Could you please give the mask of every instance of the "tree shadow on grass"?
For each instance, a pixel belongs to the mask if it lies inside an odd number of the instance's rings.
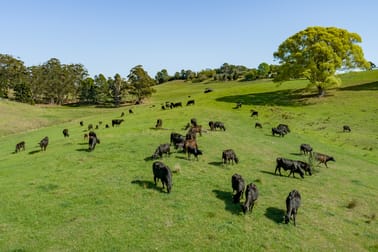
[[[266,217],[275,222],[278,224],[283,222],[283,218],[285,214],[285,211],[283,209],[279,209],[274,207],[268,207],[266,210],[265,215]]]
[[[235,204],[234,202],[233,204],[233,194],[230,192],[226,191],[222,191],[214,189],[212,192],[215,193],[216,197],[224,202],[225,206],[225,210],[237,215],[241,213],[242,211],[240,204],[240,203]]]
[[[235,103],[239,101],[243,101],[243,105],[264,105],[275,106],[273,105],[280,106],[297,106],[312,105],[307,99],[319,96],[315,93],[309,93],[304,89],[299,89],[295,90],[289,89],[281,90],[269,92],[261,93],[254,93],[241,95],[227,96],[221,97],[216,99],[216,101],[225,102]]]
[[[350,86],[342,88],[340,88],[340,90],[345,91],[369,91],[367,90],[374,91],[378,91],[378,81],[374,82],[368,83],[358,85]]]

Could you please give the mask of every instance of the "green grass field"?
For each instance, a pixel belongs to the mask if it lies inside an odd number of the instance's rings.
[[[32,106],[0,100],[0,110],[3,117],[0,123],[0,251],[248,251],[378,251],[378,227],[376,218],[378,206],[378,71],[343,74],[343,87],[330,90],[324,98],[314,96],[315,90],[307,90],[305,81],[292,81],[278,85],[269,81],[221,83],[197,83],[175,82],[156,86],[157,92],[143,105],[133,106],[134,114],[127,114],[129,107],[115,109]],[[152,171],[152,160],[148,159],[159,144],[167,143],[171,132],[185,133],[184,126],[194,117],[207,131],[198,137],[198,146],[204,153],[198,160],[188,160],[184,154],[173,152],[170,157],[163,157],[162,161],[174,171],[172,192],[168,194],[161,190],[161,183],[154,185]],[[283,157],[307,161],[299,152],[300,143],[309,143],[316,151],[334,156],[337,162],[329,162],[328,167],[314,165],[314,175],[294,178],[274,175],[276,157]],[[231,175],[240,173],[248,183],[255,182],[261,194],[252,213],[243,214],[239,205],[232,203]],[[302,196],[302,203],[297,216],[297,226],[283,224],[286,197],[293,188],[299,190]],[[96,133],[101,142],[92,153],[87,151],[88,145],[83,136],[89,123],[95,125],[103,121]],[[222,150],[233,148],[241,161],[238,165],[223,165],[221,158]],[[282,138],[271,136],[271,129],[280,123],[288,124],[292,132]],[[209,120],[225,122],[226,131],[209,132],[208,125]],[[183,102],[183,107],[170,110],[161,110],[164,101]],[[125,120],[120,126],[107,129],[103,126],[120,117],[121,112],[125,112]],[[50,142],[46,152],[40,152],[38,142],[45,136],[49,136]],[[26,143],[26,151],[14,154],[15,145],[23,139]],[[158,118],[163,120],[163,130],[153,129]],[[251,108],[259,111],[259,119],[249,117]],[[64,139],[62,129],[69,128],[70,138]],[[344,123],[351,127],[351,133],[342,133]],[[195,99],[195,106],[185,106],[188,99]],[[241,109],[232,109],[239,100],[244,104]],[[211,87],[215,92],[203,94],[205,87]],[[257,121],[263,124],[263,129],[255,129],[254,125]],[[86,123],[83,128],[78,123],[82,120]]]

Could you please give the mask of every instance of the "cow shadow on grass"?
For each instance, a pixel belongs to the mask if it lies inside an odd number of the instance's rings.
[[[285,211],[282,209],[281,209],[274,207],[268,207],[264,215],[269,219],[277,223],[278,224],[283,222],[284,214],[285,216]]]
[[[216,99],[216,101],[225,102],[236,103],[239,101],[243,101],[243,105],[258,105],[262,106],[266,105],[273,106],[298,106],[311,105],[307,98],[319,97],[317,93],[309,93],[304,89],[299,89],[295,90],[291,89],[284,89],[286,90],[281,90],[269,92],[261,93],[253,93],[240,95],[228,96],[221,97]]]
[[[242,211],[240,203],[235,204],[234,202],[233,204],[233,195],[231,192],[227,191],[223,191],[215,189],[211,191],[214,193],[215,193],[216,197],[224,202],[225,206],[225,209],[233,214],[237,215],[241,213]]]
[[[268,171],[262,170],[259,172],[263,173],[276,176],[280,176],[280,175],[275,173],[271,171]]]
[[[156,190],[162,192],[166,192],[161,188],[163,187],[158,187],[158,183],[156,186],[154,182],[145,180],[139,180],[137,179],[130,182],[133,184],[136,184],[143,188],[144,189],[151,189]]]
[[[219,161],[217,162],[210,162],[207,164],[219,167],[223,165],[223,162]]]
[[[31,155],[41,152],[41,150],[35,150],[28,152],[29,155]]]
[[[92,152],[88,149],[90,148],[78,148],[80,149],[76,149],[76,151],[81,152]]]

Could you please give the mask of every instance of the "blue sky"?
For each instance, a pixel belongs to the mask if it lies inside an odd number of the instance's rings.
[[[311,26],[333,26],[357,33],[362,37],[361,46],[367,60],[378,63],[378,36],[377,19],[378,1],[374,0],[347,1],[337,0],[300,1],[296,0],[270,0],[265,1],[245,0],[133,0],[103,0],[1,0],[0,5],[1,10],[0,21],[0,54],[9,54],[22,60],[28,66],[43,64],[51,58],[58,58],[63,64],[82,63],[92,77],[101,73],[108,77],[112,77],[117,73],[126,78],[133,66],[142,65],[152,78],[160,70],[167,69],[170,76],[182,69],[197,71],[208,68],[217,68],[226,63],[254,68],[263,62],[274,63],[273,53],[284,40],[299,31]]]

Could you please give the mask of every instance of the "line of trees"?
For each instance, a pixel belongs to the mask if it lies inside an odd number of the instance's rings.
[[[16,101],[33,104],[39,103],[58,104],[72,103],[113,105],[118,106],[127,101],[140,103],[154,92],[152,86],[156,84],[156,81],[148,75],[141,65],[136,66],[130,70],[130,74],[125,78],[118,74],[113,77],[106,77],[102,74],[97,75],[93,78],[89,77],[87,71],[82,64],[62,64],[58,59],[53,58],[42,64],[37,66],[26,67],[23,61],[6,54],[0,54],[0,97],[6,98],[13,97]]]

